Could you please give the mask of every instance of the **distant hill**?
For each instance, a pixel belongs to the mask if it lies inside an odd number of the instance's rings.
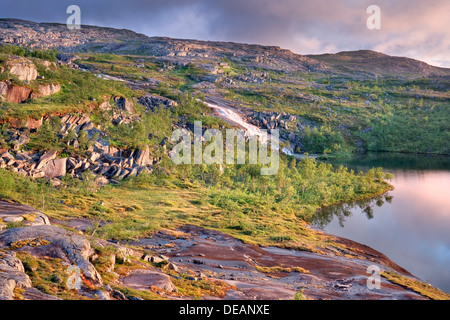
[[[441,68],[433,66],[421,61],[409,58],[403,57],[390,56],[382,53],[369,50],[360,50],[356,51],[346,51],[333,54],[308,55],[308,57],[324,63],[336,71],[355,76],[368,77],[383,77],[406,78],[413,78],[435,76],[450,76],[450,69],[446,68]]]

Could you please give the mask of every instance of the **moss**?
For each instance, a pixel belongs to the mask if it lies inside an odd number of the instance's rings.
[[[27,240],[21,240],[11,243],[10,248],[13,249],[19,249],[25,246],[36,247],[44,246],[50,244],[50,242],[44,239],[36,238],[37,239]]]
[[[24,289],[16,286],[14,289],[14,299],[17,300],[25,300],[25,297],[24,299],[23,294],[25,291]]]
[[[112,288],[121,292],[129,299],[131,297],[136,297],[140,298],[144,300],[167,300],[167,298],[165,298],[152,291],[149,291],[137,290],[115,284],[116,285],[112,285]]]
[[[37,216],[35,215],[37,214],[26,214],[21,216],[23,217],[23,218],[28,221],[33,222],[34,222]]]
[[[174,284],[177,288],[179,293],[184,296],[199,298],[205,296],[212,296],[220,298],[224,298],[228,290],[232,289],[237,290],[235,286],[229,284],[223,281],[209,279],[189,280],[186,274],[185,274],[180,277],[171,279]]]
[[[268,267],[264,267],[256,266],[256,270],[260,272],[267,273],[288,273],[295,272],[308,274],[310,272],[309,271],[303,268],[299,267],[286,267],[278,266]]]
[[[61,259],[50,258],[48,257],[36,258],[27,253],[18,251],[20,252],[16,252],[17,256],[22,262],[24,266],[26,274],[30,277],[33,287],[44,293],[64,299],[73,300],[86,300],[88,298],[79,294],[76,290],[69,290],[66,285],[66,282],[68,278],[67,266],[62,263]],[[62,281],[55,282],[56,276]]]
[[[390,281],[394,283],[402,286],[412,290],[424,296],[433,300],[450,300],[450,294],[445,293],[429,284],[422,282],[418,280],[403,276],[395,272],[391,271],[385,271],[380,274]]]

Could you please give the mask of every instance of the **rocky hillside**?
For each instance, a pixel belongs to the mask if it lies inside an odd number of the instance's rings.
[[[445,130],[440,121],[448,115],[445,109],[448,95],[450,69],[433,67],[423,62],[407,58],[395,57],[367,50],[310,56],[302,56],[277,47],[221,42],[173,39],[161,37],[150,37],[130,31],[90,26],[84,26],[79,30],[68,31],[64,24],[37,23],[4,18],[0,22],[0,40],[5,44],[21,44],[27,47],[58,48],[62,53],[58,55],[58,63],[70,69],[86,70],[104,79],[121,81],[130,88],[155,93],[173,99],[185,92],[225,98],[235,106],[242,106],[252,114],[247,120],[264,128],[278,127],[272,120],[267,127],[258,112],[284,112],[297,118],[299,123],[284,133],[285,139],[290,135],[292,146],[305,152],[322,153],[325,149],[343,153],[360,150],[414,152],[448,154],[450,149],[446,139],[434,139]],[[32,87],[3,81],[0,88],[6,102],[32,102],[18,107],[11,107],[14,114],[33,113],[42,110],[36,119],[50,108],[58,113],[66,112],[70,103],[72,108],[99,106],[92,101],[104,101],[92,78],[86,81],[80,73],[75,83],[86,82],[82,89],[73,91],[65,85],[66,70],[57,77],[53,74],[46,74],[57,80],[47,87]],[[70,99],[46,99],[44,104],[32,104],[33,98],[57,92],[60,85],[62,93],[56,96]],[[387,141],[382,138],[384,130],[392,131],[389,136],[398,136]],[[418,122],[414,125],[402,124],[406,116]],[[413,139],[418,136],[432,143],[423,143]],[[411,135],[412,130],[419,130],[421,134]],[[408,115],[413,108],[415,116]],[[110,85],[105,82],[105,90]],[[10,70],[6,64],[3,69]],[[62,100],[59,106],[54,104]]]
[[[320,72],[337,75],[342,74],[356,79],[381,77],[414,78],[432,76],[450,76],[450,70],[431,66],[423,62],[412,59],[400,57],[393,57],[377,52],[366,50],[307,56],[296,54],[288,50],[273,46],[266,46],[226,42],[174,39],[163,37],[151,37],[128,30],[83,25],[81,29],[69,31],[64,24],[50,23],[38,23],[15,19],[0,19],[0,42],[20,45],[31,48],[56,48],[63,52],[93,52],[144,55],[168,58],[179,63],[219,61],[225,59],[236,61],[253,68],[260,68],[285,71]]]
[[[144,41],[148,37],[128,30],[121,30],[110,28],[91,26],[83,26],[83,28],[74,32],[69,31],[65,24],[45,23],[38,23],[30,21],[26,21],[17,19],[0,19],[0,42],[25,46],[31,48],[41,48],[46,49],[55,48],[67,48],[67,50],[89,43],[96,42],[112,42]]]
[[[61,51],[76,52],[90,51],[99,52],[136,54],[171,57],[181,61],[189,61],[193,59],[220,59],[227,58],[234,60],[246,61],[250,64],[263,67],[284,70],[295,70],[306,71],[327,69],[325,65],[314,60],[277,47],[231,43],[227,42],[210,42],[206,41],[173,39],[161,37],[150,37],[127,30],[120,30],[91,26],[84,26],[79,30],[69,31],[65,25],[61,24],[39,23],[13,19],[0,19],[0,42],[24,46],[32,48],[42,48],[46,49],[55,47]]]

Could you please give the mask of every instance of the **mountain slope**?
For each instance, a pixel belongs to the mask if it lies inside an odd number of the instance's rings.
[[[47,23],[38,23],[14,19],[0,19],[0,42],[21,45],[26,47],[47,49],[56,47],[59,51],[68,52],[91,52],[147,55],[172,57],[177,60],[188,61],[193,59],[216,60],[227,58],[233,60],[237,59],[255,67],[261,67],[287,71],[307,71],[326,70],[325,65],[317,61],[278,47],[242,44],[227,42],[218,42],[174,39],[163,37],[150,37],[127,30],[83,25],[80,30],[68,30],[65,24]]]

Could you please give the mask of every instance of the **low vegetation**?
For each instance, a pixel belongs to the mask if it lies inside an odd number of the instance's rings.
[[[258,267],[257,265],[256,269],[261,272],[266,273],[289,273],[294,272],[305,273],[309,273],[309,271],[303,268],[299,267],[283,267],[279,266],[273,267]]]
[[[44,293],[68,300],[87,300],[86,296],[78,294],[77,290],[68,290],[66,286],[66,281],[68,280],[69,274],[67,274],[67,266],[59,259],[45,257],[43,258],[36,258],[27,253],[22,252],[18,252],[17,255],[22,262],[24,266],[26,274],[30,277],[33,287]],[[18,297],[20,300],[20,292],[17,292]]]
[[[294,160],[283,162],[279,173],[273,178],[252,174],[259,171],[259,167],[248,165],[237,167],[226,167],[220,174],[219,167],[211,166],[161,167],[149,175],[142,175],[133,179],[129,179],[118,185],[110,185],[98,191],[86,180],[68,179],[63,187],[56,188],[42,181],[32,181],[26,178],[14,179],[16,174],[0,169],[2,187],[0,196],[32,205],[55,217],[69,217],[82,216],[98,221],[108,222],[97,229],[95,234],[106,239],[127,240],[148,236],[153,232],[164,228],[174,229],[185,224],[191,224],[223,231],[250,243],[282,246],[314,251],[324,238],[306,227],[305,221],[310,221],[316,210],[325,204],[329,205],[357,198],[367,198],[390,189],[390,185],[384,181],[385,174],[379,169],[363,174],[356,174],[342,167],[335,169],[330,165],[319,163],[312,159],[304,159],[298,163]]]
[[[4,44],[0,46],[0,54],[7,55],[15,55],[24,57],[28,57],[37,58],[42,60],[46,60],[52,62],[57,62],[57,57],[58,52],[56,49],[46,50],[42,50],[38,49],[32,50],[19,46],[12,45],[8,44]]]

